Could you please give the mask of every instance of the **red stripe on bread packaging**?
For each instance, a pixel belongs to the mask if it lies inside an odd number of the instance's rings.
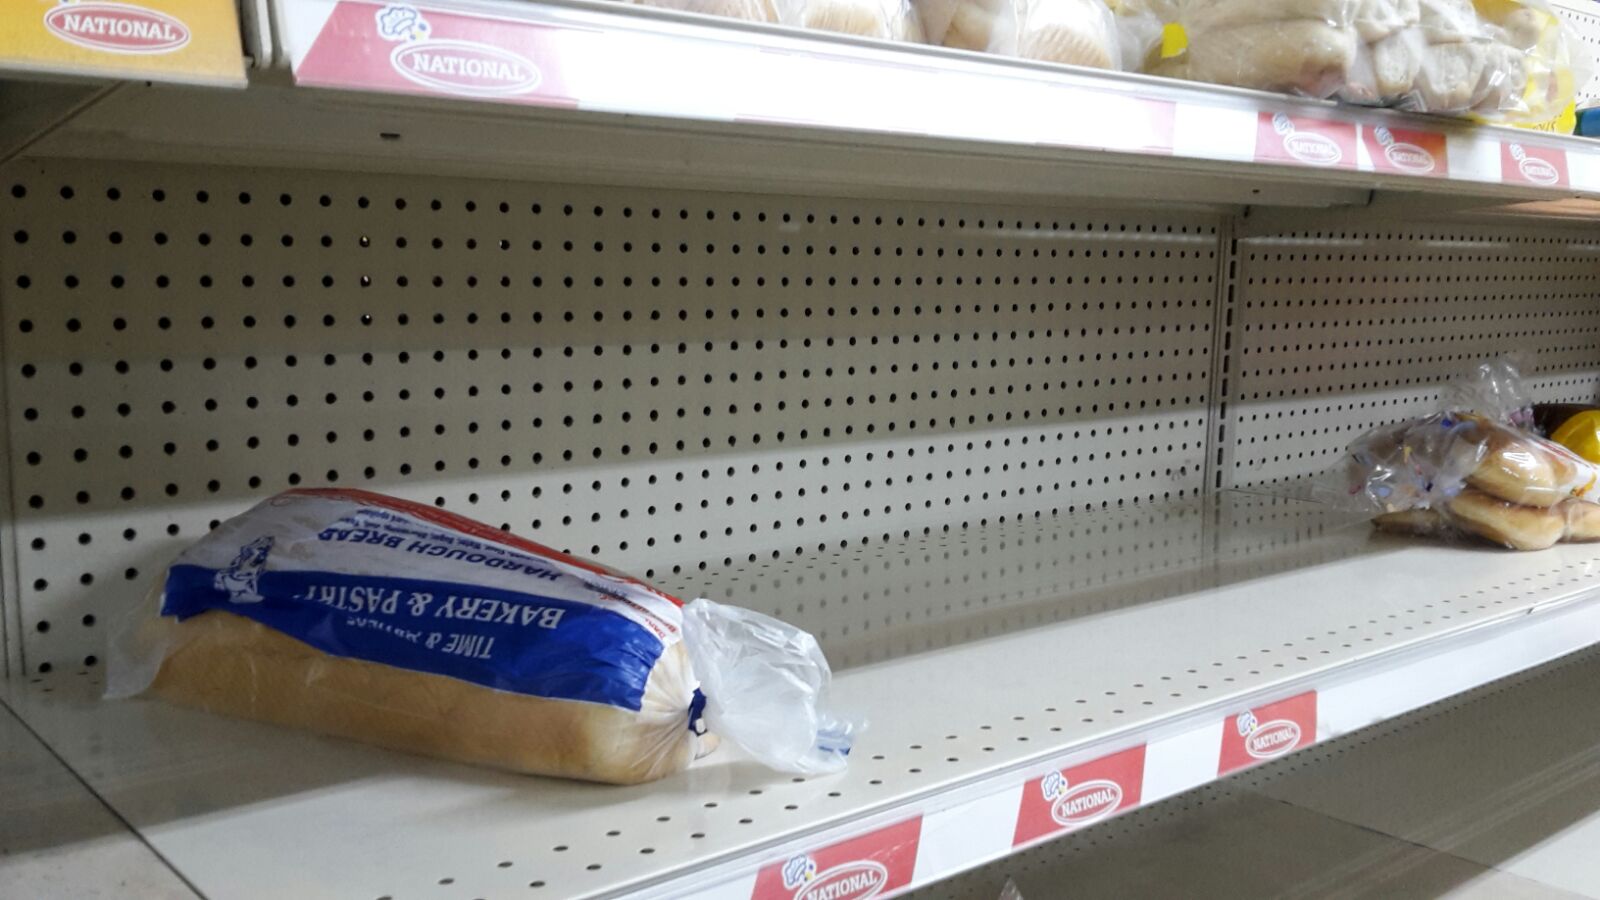
[[[857,900],[889,894],[911,883],[921,834],[922,818],[917,817],[821,848],[798,854],[763,868],[758,874],[751,900]]]
[[[1356,149],[1357,137],[1355,124],[1347,122],[1337,122],[1285,114],[1261,112],[1259,116],[1255,156],[1256,161],[1285,163],[1322,168],[1355,169],[1357,164]]]
[[[296,82],[309,85],[414,94],[454,96],[523,104],[576,107],[554,63],[583,32],[509,19],[453,13],[399,4],[384,5],[361,2],[339,2],[295,71]]]
[[[1311,745],[1316,740],[1317,702],[1316,693],[1312,691],[1229,716],[1224,725],[1218,767],[1219,776],[1281,757],[1299,748]]]
[[[1384,173],[1433,177],[1447,177],[1449,173],[1446,136],[1441,133],[1380,126],[1362,127],[1362,139],[1376,172]]]
[[[1503,183],[1530,185],[1540,187],[1568,187],[1569,181],[1567,151],[1515,142],[1501,142],[1501,161],[1502,179]]]
[[[1074,767],[1055,771],[1031,780],[1024,786],[1012,846],[1020,846],[1059,832],[1085,827],[1107,818],[1122,810],[1136,807],[1140,802],[1146,753],[1144,744]]]

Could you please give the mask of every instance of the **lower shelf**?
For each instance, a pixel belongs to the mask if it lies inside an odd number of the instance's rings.
[[[1289,502],[1234,495],[1216,506],[1117,510],[908,536],[899,544],[820,551],[811,561],[698,573],[675,588],[776,612],[818,633],[837,668],[835,700],[872,722],[846,774],[789,780],[722,752],[677,777],[631,789],[510,776],[409,757],[145,702],[98,703],[94,679],[63,673],[5,687],[4,700],[198,891],[212,897],[739,897],[852,897],[820,890],[835,882],[892,893],[946,877],[1071,830],[1568,653],[1600,640],[1600,546],[1565,546],[1530,555],[1385,538]],[[784,887],[784,868],[814,876]]]
[[[1443,898],[1450,900],[1579,900],[1600,897],[1600,863],[1593,851],[1600,834],[1600,711],[1592,699],[1600,673],[1600,650],[1590,648],[1215,784],[1139,810],[1116,821],[1006,858],[911,894],[919,900],[995,900],[1009,879],[1026,900],[1058,897],[1066,884],[1075,898],[1227,898],[1241,900],[1294,897]]]

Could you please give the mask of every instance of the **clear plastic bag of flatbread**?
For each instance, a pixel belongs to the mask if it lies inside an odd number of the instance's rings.
[[[1586,83],[1592,70],[1591,56],[1567,23],[1542,0],[1363,0],[1357,12],[1357,31],[1362,41],[1348,83],[1340,90],[1340,98],[1351,102],[1374,103],[1418,112],[1471,118],[1487,122],[1532,125],[1551,121],[1572,107],[1576,88]]]
[[[884,40],[925,43],[925,31],[917,9],[910,0],[777,0],[780,21],[786,24],[810,29]]]
[[[1358,0],[1353,22],[1358,40],[1355,59],[1337,95],[1344,102],[1366,105],[1397,106],[1410,104],[1415,91],[1425,43],[1422,21],[1422,5],[1432,0]]]
[[[1402,5],[1396,0],[1363,0],[1373,12],[1362,31],[1363,41],[1350,84],[1340,95],[1346,100],[1370,102],[1417,112],[1459,116],[1483,106],[1499,106],[1508,92],[1515,91],[1523,70],[1518,56],[1496,42],[1471,0],[1418,0]],[[1403,7],[1403,15],[1385,15]]]
[[[1120,68],[1121,56],[1112,12],[1103,0],[918,0],[917,5],[930,43],[1054,63],[1106,69]]]
[[[645,783],[679,771],[726,739],[759,762],[784,772],[813,776],[843,769],[859,724],[831,711],[827,697],[832,672],[815,640],[803,630],[755,612],[699,599],[685,604],[637,579],[433,507],[358,490],[304,489],[280,494],[223,523],[177,557],[145,603],[130,613],[109,651],[108,698],[148,693],[180,705],[367,742],[398,750],[514,771],[613,783]]]
[[[1132,0],[1119,0],[1116,7],[1124,59],[1138,58],[1140,70],[1155,75],[1320,98],[1334,97],[1349,80],[1360,42],[1354,23],[1358,0]]]
[[[1588,84],[1593,72],[1593,56],[1568,22],[1543,0],[1477,0],[1476,5],[1484,31],[1492,43],[1486,80],[1490,83],[1486,93],[1469,113],[1478,120],[1532,127],[1552,122],[1564,115],[1572,115],[1578,91]],[[1571,124],[1561,130],[1571,133]]]

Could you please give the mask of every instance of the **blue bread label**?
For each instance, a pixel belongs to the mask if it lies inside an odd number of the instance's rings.
[[[499,546],[392,510],[336,508],[336,521],[305,529],[304,517],[279,516],[257,528],[249,527],[256,510],[226,524],[184,555],[169,569],[161,612],[181,620],[216,610],[245,617],[329,654],[459,679],[489,688],[552,699],[592,702],[639,711],[649,676],[676,629],[660,611],[659,601],[636,595],[630,585],[544,559],[517,547]],[[194,557],[233,560],[219,567],[195,563]],[[436,558],[427,547],[451,546],[449,559]],[[349,549],[353,531],[365,535],[358,554]]]

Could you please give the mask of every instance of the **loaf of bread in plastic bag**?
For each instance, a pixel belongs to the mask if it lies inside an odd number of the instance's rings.
[[[1475,427],[1472,434],[1482,447],[1478,463],[1466,479],[1467,483],[1488,495],[1519,505],[1538,507],[1552,507],[1572,498],[1600,502],[1600,469],[1559,444],[1526,432],[1493,423],[1480,417],[1471,417]]]
[[[919,43],[924,41],[924,31],[917,12],[909,0],[780,0],[780,19],[783,23],[811,29],[878,39]]]
[[[1114,19],[1104,0],[914,0],[928,43],[1062,64],[1114,69],[1121,66],[1119,43]]]
[[[697,754],[715,747],[714,738],[697,738],[687,724],[693,689],[682,642],[667,648],[653,667],[638,710],[496,690],[444,676],[328,654],[271,628],[225,611],[211,611],[170,627],[175,630],[167,657],[162,661],[149,691],[165,700],[203,710],[343,737],[402,751],[513,771],[623,784],[651,781],[686,767]]]
[[[362,491],[301,490],[279,495],[222,524],[179,556],[115,649],[111,695],[149,692],[182,705],[354,739],[404,751],[523,772],[618,783],[644,782],[680,770],[715,744],[703,733],[697,687],[682,638],[683,615],[678,601],[627,576],[434,508]]]
[[[842,769],[860,722],[833,714],[823,703],[832,674],[818,645],[807,632],[759,613],[697,599],[687,605],[635,578],[433,507],[359,490],[301,489],[278,495],[221,524],[177,557],[147,601],[120,630],[111,648],[107,696],[154,695],[199,709],[344,737],[399,750],[520,772],[616,783],[646,782],[677,772],[725,738],[774,770],[817,775]],[[702,695],[700,684],[715,685],[717,697]]]
[[[779,12],[774,0],[631,0],[639,5],[722,17],[746,21],[774,23],[779,21]]]

